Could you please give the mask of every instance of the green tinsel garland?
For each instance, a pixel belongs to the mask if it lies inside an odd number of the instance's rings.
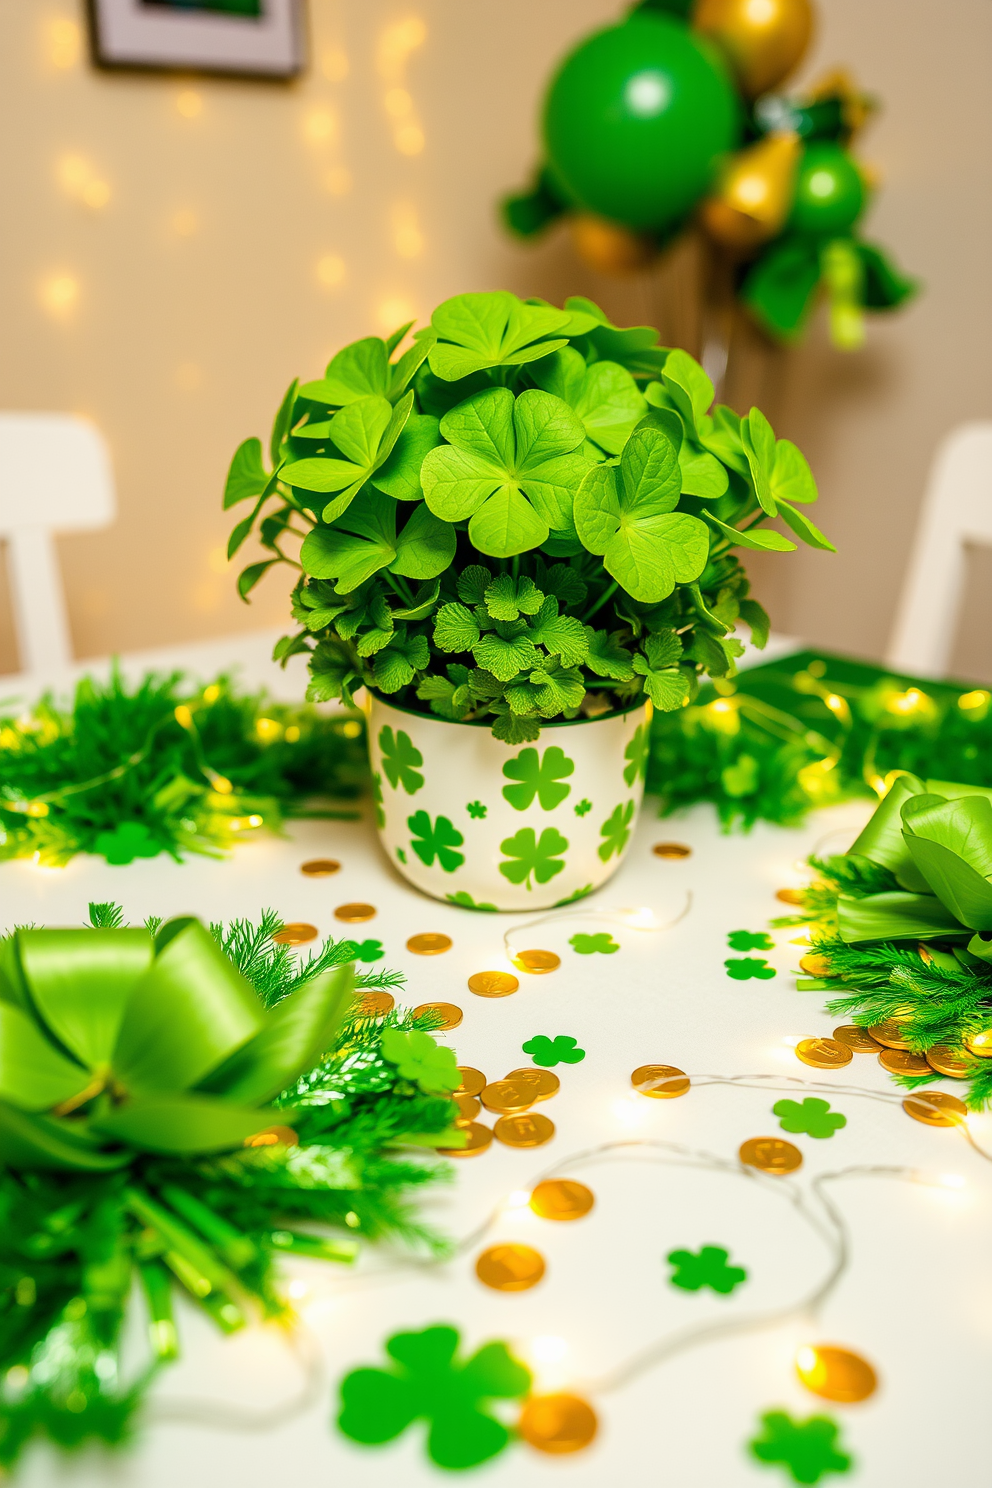
[[[0,1468],[9,1470],[32,1437],[44,1437],[69,1450],[91,1439],[116,1444],[132,1433],[136,1409],[155,1374],[179,1353],[171,1296],[177,1284],[228,1333],[255,1316],[290,1319],[291,1311],[281,1292],[277,1266],[280,1254],[297,1254],[340,1262],[353,1261],[360,1240],[394,1239],[439,1253],[444,1244],[417,1220],[405,1198],[412,1190],[445,1177],[447,1170],[415,1151],[451,1139],[454,1107],[448,1096],[405,1078],[381,1051],[384,1029],[428,1030],[435,1020],[397,1011],[370,1019],[356,1000],[322,1061],[273,1103],[290,1107],[299,1144],[240,1148],[218,1156],[186,1158],[139,1155],[122,1171],[91,1173],[0,1170]],[[349,941],[326,941],[318,953],[301,960],[271,938],[282,922],[268,911],[257,925],[246,921],[210,926],[214,938],[271,1009],[329,968],[354,961],[364,949]],[[135,1377],[123,1379],[119,1347],[133,1282],[141,1282],[148,1320],[149,1361]],[[114,904],[93,904],[89,917],[95,929],[121,928],[122,914]],[[359,989],[396,987],[403,979],[399,973],[371,970],[355,977]]]
[[[182,687],[182,674],[147,676],[132,690],[115,671],[104,685],[88,677],[79,682],[71,709],[60,708],[49,694],[26,713],[0,715],[0,859],[35,856],[45,865],[62,866],[79,852],[97,853],[116,865],[167,852],[178,860],[186,852],[215,854],[235,843],[239,834],[264,825],[277,830],[285,817],[300,815],[357,817],[358,812],[321,808],[312,797],[355,798],[366,777],[364,726],[358,715],[329,717],[311,706],[290,706],[238,691],[226,675],[194,691]]]

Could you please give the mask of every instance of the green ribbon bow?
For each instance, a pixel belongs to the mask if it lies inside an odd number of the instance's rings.
[[[317,1063],[330,1044],[351,996],[352,974],[348,965],[322,973],[272,1010],[266,1010],[251,986],[196,919],[182,918],[164,924],[156,936],[134,929],[21,929],[0,943],[0,1161],[15,1169],[107,1172],[127,1167],[139,1154],[194,1155],[232,1150],[273,1120],[285,1122],[292,1113],[265,1111],[266,1103]]]
[[[909,773],[898,777],[847,855],[860,856],[890,871],[900,888],[857,898],[841,894],[838,901],[839,936],[847,943],[909,940],[920,941],[941,940],[951,943],[956,958],[965,965],[992,961],[992,789],[919,779]]]

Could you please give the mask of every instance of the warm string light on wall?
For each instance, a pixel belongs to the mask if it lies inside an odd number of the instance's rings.
[[[54,272],[43,279],[39,287],[39,296],[42,306],[53,319],[68,320],[75,310],[80,299],[81,287],[78,278],[70,272]]]
[[[60,158],[57,165],[57,177],[59,185],[66,196],[93,211],[99,211],[109,203],[111,196],[111,186],[99,174],[85,157],[76,153],[69,153]]]
[[[419,16],[411,16],[386,26],[380,35],[377,52],[377,69],[385,87],[382,99],[384,109],[391,125],[395,147],[402,155],[415,156],[423,152],[425,141],[424,132],[416,111],[413,99],[406,85],[406,71],[411,54],[424,44],[428,33],[425,22]]]
[[[82,54],[82,39],[80,27],[75,21],[67,17],[53,17],[44,22],[43,43],[46,60],[52,68],[61,71],[71,70],[78,65]]]

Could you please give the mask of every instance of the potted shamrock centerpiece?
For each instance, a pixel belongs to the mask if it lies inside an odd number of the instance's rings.
[[[403,875],[430,894],[481,909],[531,909],[579,898],[609,878],[626,851],[643,790],[651,709],[675,710],[693,699],[700,675],[730,676],[743,646],[731,633],[742,618],[762,645],[769,622],[750,591],[737,549],[791,551],[797,544],[764,522],[778,517],[802,542],[831,548],[803,510],[818,494],[806,460],[755,408],[744,418],[713,402],[713,387],[702,368],[683,351],[663,349],[651,328],[617,329],[591,301],[570,298],[562,309],[496,292],[460,295],[440,305],[425,329],[403,326],[389,339],[367,338],[343,348],[318,380],[292,384],[276,416],[267,464],[257,438],[238,447],[228,477],[224,504],[254,503],[231,537],[232,557],[255,528],[270,556],[245,568],[238,583],[243,598],[274,563],[292,565],[295,632],[278,643],[276,659],[308,651],[312,700],[351,699],[364,688],[378,824],[384,847]]]

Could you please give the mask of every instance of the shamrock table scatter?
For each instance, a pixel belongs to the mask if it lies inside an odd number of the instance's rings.
[[[780,1100],[772,1108],[774,1114],[780,1118],[781,1129],[792,1134],[805,1134],[813,1138],[822,1139],[830,1138],[847,1124],[847,1118],[842,1113],[831,1111],[829,1102],[818,1098],[807,1097],[800,1103],[787,1099]]]
[[[570,938],[569,943],[578,954],[587,955],[597,953],[612,954],[620,950],[620,946],[609,932],[601,932],[594,934],[578,933]]]
[[[728,976],[741,982],[753,978],[763,980],[774,978],[776,974],[775,968],[769,966],[765,958],[727,958],[724,962]]]
[[[462,1079],[454,1052],[449,1048],[438,1045],[427,1033],[414,1029],[405,1032],[395,1028],[385,1028],[382,1033],[381,1044],[383,1056],[393,1064],[403,1078],[417,1083],[424,1094],[449,1095],[459,1087]]]
[[[748,1443],[749,1452],[761,1464],[782,1466],[795,1483],[807,1485],[818,1484],[827,1474],[844,1474],[852,1467],[852,1458],[838,1449],[839,1426],[826,1416],[812,1416],[803,1421],[796,1421],[785,1411],[775,1410],[764,1414],[760,1419],[762,1433]]]
[[[523,1051],[531,1056],[534,1064],[550,1068],[560,1063],[573,1064],[584,1060],[586,1051],[577,1047],[577,1040],[570,1036],[558,1036],[553,1039],[544,1035],[537,1035],[522,1045]]]
[[[669,1279],[671,1284],[688,1291],[697,1292],[706,1285],[719,1295],[728,1295],[747,1280],[747,1271],[742,1267],[729,1265],[729,1251],[720,1247],[705,1245],[696,1253],[681,1249],[670,1252],[666,1260],[674,1268]]]
[[[745,930],[739,930],[728,933],[728,946],[735,951],[762,950],[769,950],[774,949],[774,942],[771,936],[766,932],[752,932]]]

